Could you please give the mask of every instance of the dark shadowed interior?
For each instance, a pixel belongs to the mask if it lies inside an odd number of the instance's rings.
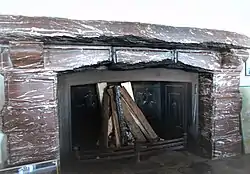
[[[135,101],[158,136],[164,140],[171,140],[181,138],[187,138],[188,132],[188,124],[192,116],[192,88],[191,83],[171,82],[136,81],[131,83],[132,85]],[[98,98],[98,94],[96,84],[87,84],[89,85],[71,86],[71,123],[72,151],[76,147],[84,151],[94,150],[99,148],[99,144],[98,144],[101,133],[102,111]],[[117,85],[120,83],[109,83],[109,85]],[[183,148],[187,146],[186,143]]]
[[[72,147],[79,147],[83,150],[92,150],[96,148],[96,145],[100,134],[101,128],[101,110],[98,99],[96,88],[94,84],[89,85],[77,86],[72,86],[71,89],[71,113],[72,143]]]

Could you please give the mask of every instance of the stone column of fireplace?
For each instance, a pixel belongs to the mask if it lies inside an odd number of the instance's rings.
[[[212,125],[212,135],[213,147],[212,158],[220,158],[238,155],[242,153],[242,141],[240,121],[240,116],[242,105],[242,100],[239,89],[240,79],[240,74],[242,69],[243,63],[248,57],[248,52],[245,50],[230,50],[229,52],[225,52],[221,53],[222,61],[221,66],[221,70],[214,72],[213,80],[214,86],[214,92],[212,96],[214,101],[215,101],[213,110]]]
[[[58,125],[56,105],[55,86],[56,88],[56,74],[52,72],[44,70],[43,49],[43,44],[35,42],[15,42],[10,43],[8,60],[6,60],[3,68],[4,72],[6,69],[5,77],[7,86],[6,95],[7,106],[2,113],[3,123],[3,131],[8,135],[9,160],[9,164],[12,165],[59,158],[58,157],[58,141],[59,137],[58,132],[59,132]]]
[[[222,59],[221,64],[221,68],[216,70],[212,73],[200,73],[199,77],[200,89],[199,93],[200,99],[199,112],[200,122],[200,140],[199,145],[201,146],[202,154],[213,159],[233,156],[238,155],[242,153],[242,139],[240,127],[241,98],[239,88],[240,77],[240,73],[242,69],[243,62],[248,58],[248,52],[241,50],[231,50],[228,52],[222,52],[220,55]]]

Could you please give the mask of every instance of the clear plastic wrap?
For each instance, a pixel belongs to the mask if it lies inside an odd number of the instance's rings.
[[[56,78],[55,74],[46,72],[35,72],[13,71],[9,73],[8,72],[6,77],[7,81],[6,82],[8,87],[7,92],[8,99],[3,111],[3,123],[4,121],[3,131],[8,135],[9,151],[9,162],[11,165],[20,164],[31,161],[36,162],[55,158],[58,154],[58,125],[57,120],[59,119],[55,116],[57,112],[56,103]]]
[[[46,69],[50,69],[55,71],[59,71],[72,70],[78,68],[82,68],[80,67],[95,65],[102,62],[106,61],[110,61],[110,52],[109,48],[100,49],[102,48],[100,47],[95,49],[90,47],[91,48],[85,47],[87,48],[77,48],[79,49],[73,48],[64,48],[60,47],[57,49],[50,49],[46,50],[45,55],[45,67]]]
[[[91,67],[96,68],[107,60],[110,64],[105,65],[105,69],[112,69],[113,65],[120,64],[116,69],[127,70],[127,65],[131,65],[130,69],[137,69],[137,63],[142,68],[153,67],[173,68],[185,70],[192,70],[199,74],[199,139],[198,143],[201,148],[201,153],[207,156],[216,158],[241,154],[240,114],[241,108],[241,97],[239,91],[239,79],[243,61],[248,57],[244,49],[250,47],[250,39],[245,36],[230,32],[191,28],[180,28],[146,24],[96,21],[79,21],[66,19],[48,18],[38,18],[15,16],[0,16],[0,43],[7,43],[7,48],[2,49],[0,63],[4,77],[6,101],[0,114],[2,121],[2,129],[8,137],[9,157],[8,165],[15,165],[59,158],[59,146],[65,146],[59,143],[59,122],[63,122],[57,112],[59,107],[57,92],[60,87],[57,80],[58,72],[73,71],[80,68]],[[110,46],[138,47],[143,45],[144,49],[122,49],[112,50]],[[48,44],[65,44],[60,46],[54,47]],[[86,47],[72,45],[73,43],[85,45]],[[202,52],[196,49],[207,49]],[[172,50],[176,50],[177,54],[173,54]],[[86,45],[96,45],[88,48]],[[181,48],[190,50],[177,50]],[[150,50],[144,47],[151,47]]]
[[[62,44],[83,43],[86,45],[104,45],[117,45],[123,46],[127,45],[156,47],[162,48],[163,47],[171,47],[171,45],[179,45],[184,48],[186,44],[192,44],[198,48],[204,48],[219,47],[223,48],[230,47],[250,47],[250,39],[246,36],[231,32],[207,29],[180,27],[174,27],[170,26],[146,24],[142,23],[122,22],[94,21],[84,21],[60,18],[38,17],[10,16],[0,15],[0,43],[11,41],[30,41],[39,40],[45,43],[55,43]]]
[[[212,52],[191,52],[191,53],[187,51],[185,53],[184,51],[179,53],[178,54],[178,60],[185,64],[190,65],[196,67],[200,67],[207,70],[216,70],[220,68],[221,61],[221,57]]]

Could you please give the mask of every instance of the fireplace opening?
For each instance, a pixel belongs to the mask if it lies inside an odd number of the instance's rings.
[[[114,71],[106,70],[98,71],[90,70],[82,72],[65,73],[58,76],[58,96],[59,108],[58,106],[60,129],[60,159],[66,162],[70,159],[85,161],[118,159],[136,156],[140,152],[141,157],[148,154],[152,154],[167,150],[187,150],[194,152],[191,148],[197,147],[201,133],[198,127],[201,120],[199,120],[199,108],[204,106],[199,103],[200,89],[200,74],[195,72],[187,72],[180,70],[173,70],[158,68],[152,68],[150,69],[144,69],[120,71]]]
[[[142,130],[142,134],[146,137],[144,142],[139,142],[143,145],[146,145],[150,151],[150,145],[152,149],[171,148],[174,150],[186,149],[188,145],[188,123],[192,116],[192,83],[160,81],[133,81],[128,83],[124,87],[124,83],[118,82],[106,83],[105,88],[102,89],[104,92],[117,87],[123,87],[130,95],[131,99],[142,113],[149,125],[156,134],[156,138],[155,140],[148,138]],[[138,138],[135,131],[129,129],[133,127],[137,126],[137,131],[140,130],[140,126],[136,121],[131,123],[131,120],[125,120],[128,129],[127,134],[131,133],[132,134],[127,136],[127,142],[123,143],[117,148],[115,142],[113,132],[103,128],[103,121],[104,123],[103,113],[109,109],[104,103],[105,94],[103,94],[103,100],[100,102],[100,88],[98,88],[98,84],[87,84],[83,85],[70,86],[71,114],[71,146],[74,153],[77,151],[78,158],[85,159],[96,158],[96,156],[111,156],[106,152],[112,150],[112,152],[124,149],[133,149],[138,142],[136,142]],[[108,141],[107,145],[103,144],[103,129],[107,130]],[[116,110],[118,110],[119,101],[115,100]],[[119,127],[122,134],[122,127],[120,123]],[[140,124],[146,124],[144,120]],[[104,151],[107,155],[101,155]],[[135,125],[131,127],[131,124],[135,124]],[[123,114],[126,114],[123,109]],[[119,136],[122,140],[122,135]],[[114,97],[116,94],[114,91]],[[111,123],[106,122],[110,125]]]

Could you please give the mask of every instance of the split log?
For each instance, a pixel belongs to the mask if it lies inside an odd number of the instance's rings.
[[[110,98],[107,92],[104,92],[103,97],[103,102],[102,107],[103,105],[102,112],[103,117],[102,122],[102,132],[101,139],[102,145],[104,148],[108,148],[108,143],[109,127],[110,110]]]
[[[122,105],[124,116],[128,126],[130,129],[133,135],[136,140],[137,141],[142,142],[146,142],[146,140],[138,125],[136,123],[132,115],[133,114],[129,107],[127,106],[126,102],[123,97],[122,100]]]
[[[114,86],[115,100],[117,112],[120,129],[121,137],[121,144],[123,145],[127,145],[129,141],[129,138],[128,134],[130,134],[131,135],[130,137],[132,136],[131,132],[128,128],[126,123],[125,120],[122,106],[121,91],[120,93],[121,87],[119,86]]]
[[[121,87],[121,94],[124,99],[127,103],[130,108],[134,111],[136,117],[142,125],[142,127],[140,127],[144,134],[147,139],[151,141],[154,140],[158,139],[158,137],[157,135],[152,128],[146,119],[144,115],[140,109],[130,96],[124,87]]]
[[[127,101],[124,99],[125,102],[129,109],[131,115],[133,119],[136,124],[137,126],[138,124],[138,126],[145,137],[149,140],[151,140],[152,139],[148,133],[143,125],[138,118],[137,119],[136,112],[132,109],[134,108],[131,108]]]
[[[121,146],[120,137],[120,130],[118,118],[117,113],[115,100],[114,95],[114,93],[112,89],[109,89],[107,90],[110,97],[111,113],[112,122],[114,130],[115,137],[116,147],[120,147]]]

